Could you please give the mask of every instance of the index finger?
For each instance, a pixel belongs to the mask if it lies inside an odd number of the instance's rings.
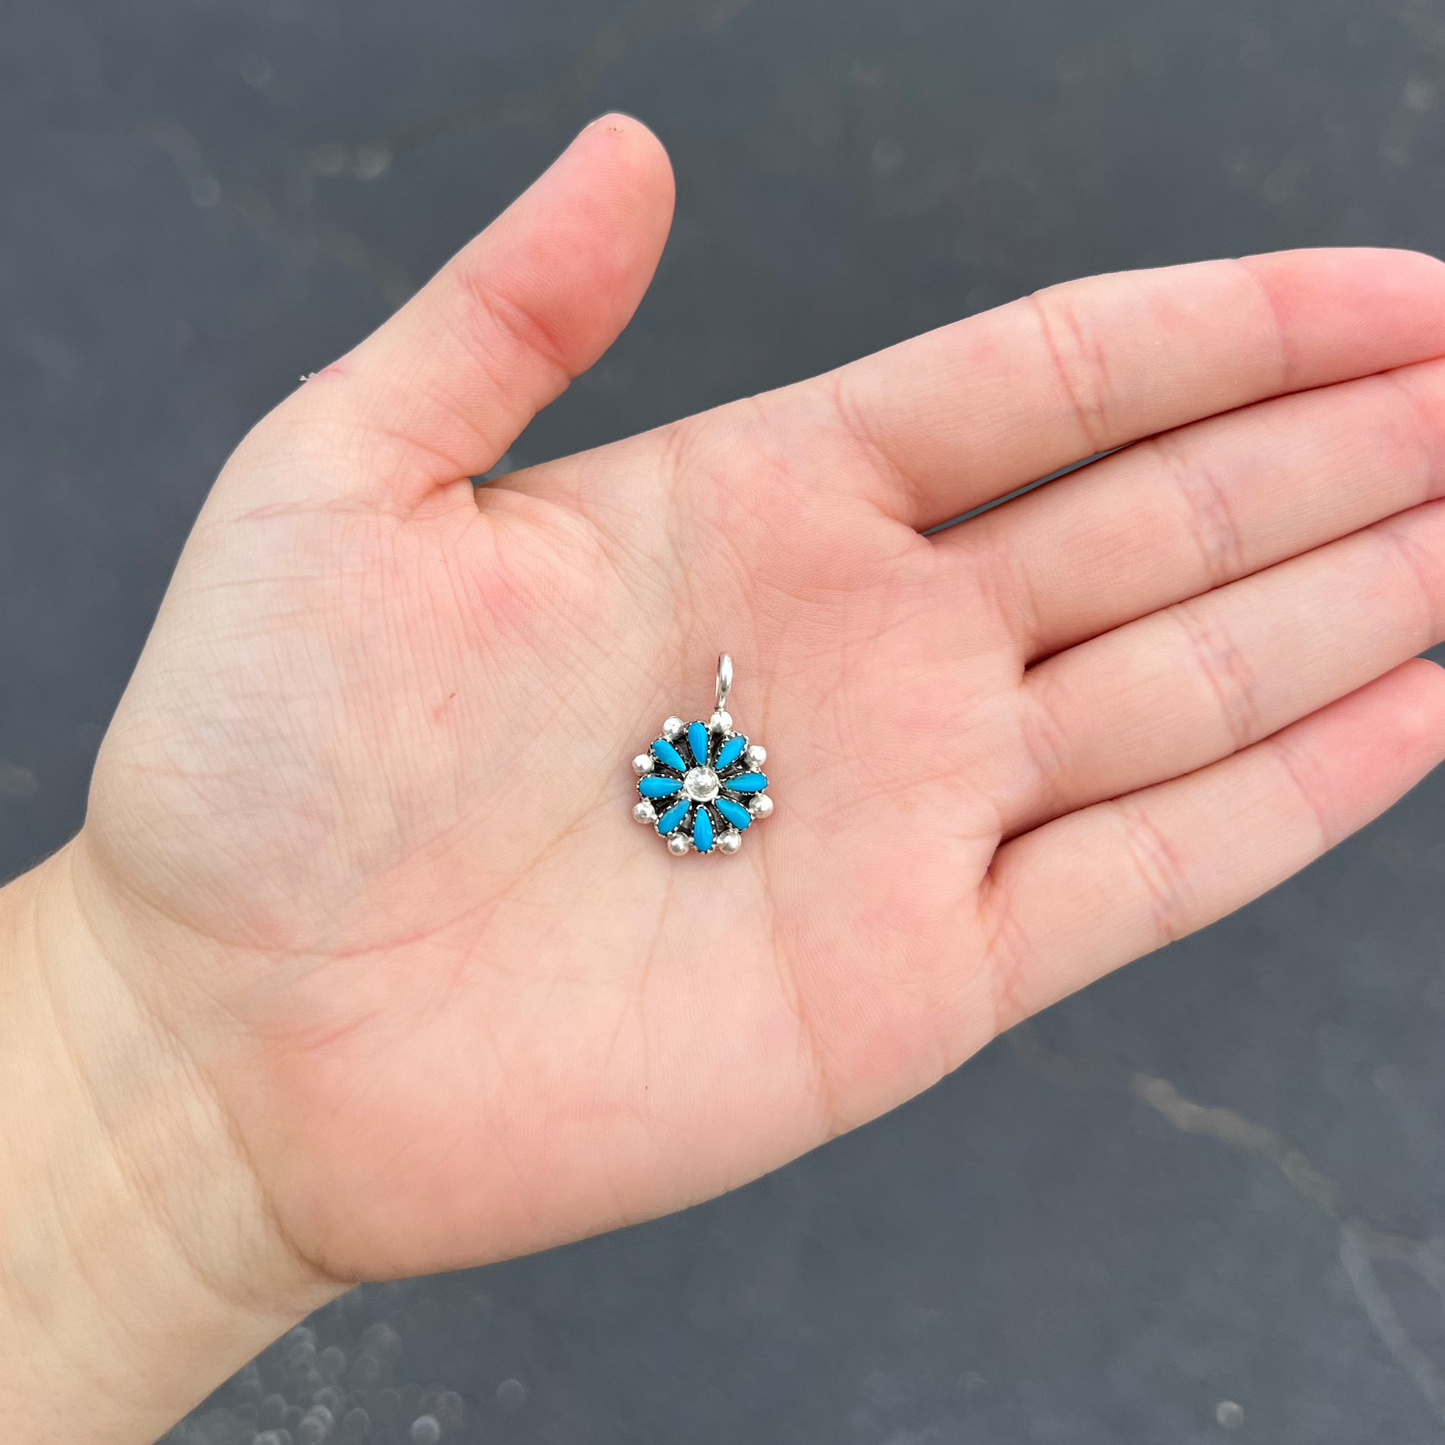
[[[1351,379],[1445,354],[1445,263],[1417,251],[1329,247],[1102,275],[1066,282],[889,348],[786,390],[821,405],[829,424],[839,426],[868,453],[865,487],[885,510],[919,529],[935,526],[1070,464],[1174,427],[1278,395]]]

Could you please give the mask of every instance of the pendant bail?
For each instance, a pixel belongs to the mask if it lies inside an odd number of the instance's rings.
[[[730,657],[726,652],[719,654],[717,667],[716,690],[716,711],[724,711],[733,684],[733,665]]]

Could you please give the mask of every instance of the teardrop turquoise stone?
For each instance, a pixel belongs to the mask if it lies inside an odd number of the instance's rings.
[[[742,736],[735,736],[724,743],[719,753],[715,766],[719,771],[729,766],[739,758],[747,747],[747,738]]]
[[[691,805],[689,801],[684,800],[671,808],[660,817],[656,826],[659,834],[666,835],[675,831],[683,822]]]
[[[706,853],[712,850],[714,839],[714,831],[708,810],[704,807],[699,807],[694,827],[693,838],[695,846],[700,853]]]
[[[742,774],[726,780],[723,786],[732,791],[743,793],[755,793],[764,791],[768,785],[767,777],[761,771]]]
[[[658,776],[643,776],[638,784],[640,794],[646,798],[660,798],[670,796],[678,792],[681,786],[679,780]]]
[[[723,797],[718,797],[715,801],[714,805],[725,820],[741,831],[746,829],[753,820],[749,811],[740,804]]]
[[[699,767],[705,767],[708,763],[708,728],[701,722],[695,721],[690,724],[688,731],[688,741],[690,750],[694,759]]]
[[[673,745],[665,739],[659,739],[652,744],[651,751],[658,760],[666,766],[680,772],[686,772],[688,766]]]

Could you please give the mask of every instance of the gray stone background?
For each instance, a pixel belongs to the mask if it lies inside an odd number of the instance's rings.
[[[0,34],[0,871],[16,873],[78,827],[91,759],[194,514],[225,455],[255,416],[376,324],[539,170],[576,127],[608,106],[640,114],[670,146],[680,180],[678,222],[654,290],[616,350],[522,437],[514,456],[533,463],[803,375],[1067,276],[1303,244],[1445,245],[1445,0],[238,0],[4,0]],[[733,1196],[648,1226],[490,1270],[358,1290],[269,1351],[167,1438],[210,1445],[319,1441],[811,1445],[1203,1445],[1445,1441],[1445,975],[1445,778],[1437,778],[1304,876],[1214,929],[1107,980],[1002,1041],[912,1105]]]

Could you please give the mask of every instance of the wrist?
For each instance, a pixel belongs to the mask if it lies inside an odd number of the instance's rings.
[[[194,1063],[126,985],[87,924],[77,891],[78,847],[73,845],[0,892],[0,1416],[7,1438],[84,1442],[88,1445],[150,1441],[280,1332],[343,1289],[289,1250],[224,1114]]]

